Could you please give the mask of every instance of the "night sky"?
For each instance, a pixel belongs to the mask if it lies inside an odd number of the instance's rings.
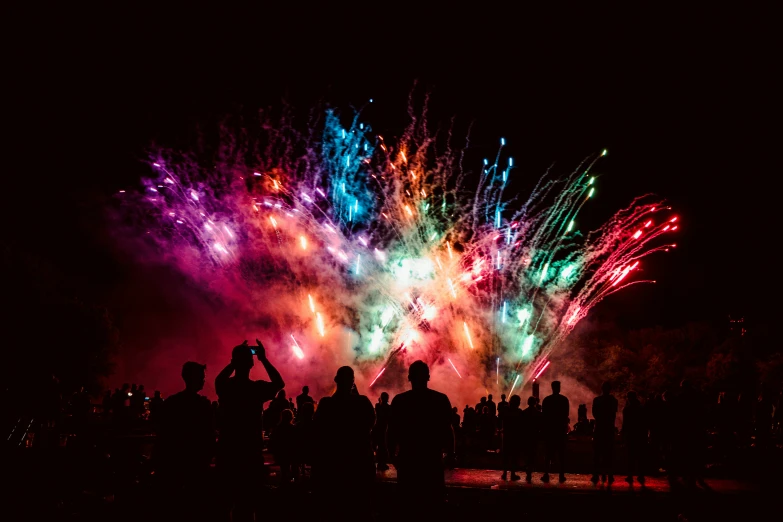
[[[658,285],[636,286],[606,300],[593,312],[627,327],[683,324],[690,320],[719,320],[728,314],[743,315],[752,323],[770,322],[778,313],[778,235],[780,115],[780,36],[769,11],[654,10],[629,13],[615,10],[551,11],[484,9],[475,13],[456,6],[443,11],[407,10],[392,4],[322,12],[300,5],[274,11],[203,12],[146,10],[133,4],[133,12],[68,10],[10,14],[9,21],[17,27],[6,47],[6,141],[12,146],[5,154],[5,246],[26,251],[58,268],[75,292],[109,304],[121,316],[122,304],[113,290],[135,270],[112,249],[103,211],[115,190],[131,187],[147,170],[144,151],[154,144],[186,148],[203,129],[213,129],[221,118],[288,101],[301,108],[322,101],[346,112],[375,99],[363,118],[388,140],[404,125],[410,89],[431,94],[431,119],[446,124],[453,115],[463,125],[473,124],[471,144],[478,158],[495,153],[501,135],[519,167],[515,173],[523,190],[551,165],[565,174],[586,156],[608,149],[609,155],[598,164],[598,196],[589,212],[598,223],[635,196],[652,192],[669,201],[682,218],[677,251],[648,258],[644,275]]]

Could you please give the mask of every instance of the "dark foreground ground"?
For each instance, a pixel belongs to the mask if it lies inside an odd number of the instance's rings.
[[[783,497],[778,476],[748,476],[741,479],[710,478],[690,489],[679,482],[671,484],[663,477],[650,477],[644,488],[635,483],[631,488],[619,475],[613,485],[593,485],[588,474],[568,473],[565,484],[558,484],[556,474],[548,485],[541,481],[541,473],[534,473],[533,482],[502,482],[498,470],[456,468],[446,472],[447,499],[437,519],[453,521],[516,520],[577,521],[583,520],[654,521],[781,520]],[[190,520],[178,515],[164,515],[160,505],[161,491],[153,476],[127,474],[109,467],[87,479],[84,475],[91,463],[48,458],[34,461],[4,460],[3,510],[0,519],[7,522],[27,520],[117,521]],[[310,491],[307,477],[297,483],[281,486],[276,468],[268,466],[264,488],[258,493],[265,509],[262,520],[299,521],[325,520],[321,507]],[[412,514],[400,510],[395,474],[393,469],[378,474],[372,498],[372,512],[366,514],[365,520],[411,522]],[[227,520],[220,517],[216,492],[220,486],[214,477],[201,496],[201,512],[210,520]],[[344,508],[350,510],[354,499],[352,492],[346,491]]]

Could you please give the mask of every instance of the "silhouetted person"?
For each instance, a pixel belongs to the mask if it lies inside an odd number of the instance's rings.
[[[257,346],[253,348],[257,358],[261,362],[270,378],[270,382],[250,379],[250,371],[254,365],[253,352],[246,341],[233,349],[231,362],[220,372],[215,381],[215,388],[219,401],[219,429],[217,463],[221,483],[226,488],[228,507],[232,512],[232,521],[252,520],[256,507],[254,502],[262,487],[263,459],[262,455],[263,433],[262,415],[264,402],[272,399],[285,385],[279,373],[267,358],[262,343],[256,339]]]
[[[602,394],[594,399],[592,407],[592,414],[595,420],[595,427],[593,435],[594,449],[594,466],[593,475],[591,479],[593,483],[598,483],[599,473],[603,481],[608,477],[609,484],[614,483],[613,466],[613,461],[615,434],[615,424],[618,407],[618,401],[611,393],[612,389],[610,382],[605,382],[602,386]]]
[[[270,432],[279,422],[282,411],[291,407],[286,397],[286,393],[284,389],[281,389],[271,401],[267,409],[264,414],[264,421],[267,427],[267,432]]]
[[[305,403],[314,403],[314,399],[309,395],[309,387],[305,385],[302,389],[302,393],[296,397],[296,405],[297,409],[301,409],[302,405]]]
[[[149,419],[152,424],[157,428],[160,422],[161,411],[164,401],[159,390],[156,390],[153,397],[150,399],[149,410]]]
[[[409,368],[408,378],[412,389],[398,395],[392,400],[387,438],[390,455],[397,455],[393,460],[397,469],[398,485],[405,508],[404,515],[408,518],[429,520],[442,501],[445,487],[443,452],[451,459],[454,453],[454,435],[451,426],[451,404],[446,395],[428,388],[429,368],[423,361],[415,361]]]
[[[373,405],[366,396],[354,392],[354,371],[349,365],[339,368],[334,379],[337,387],[333,395],[321,399],[314,416],[316,449],[312,472],[313,481],[322,507],[321,512],[329,519],[364,519],[368,517],[369,501],[375,474],[371,432],[375,421]]]
[[[522,450],[523,436],[523,420],[522,411],[520,408],[521,400],[518,395],[513,395],[510,400],[508,409],[503,416],[502,431],[502,446],[503,472],[501,476],[501,480],[508,480],[507,472],[511,471],[511,481],[521,480],[516,473],[519,459]]]
[[[280,470],[280,477],[281,485],[287,485],[292,479],[296,478],[296,443],[295,428],[293,422],[294,417],[293,413],[290,409],[286,409],[281,412],[281,418],[279,423],[271,430],[270,443],[270,449],[277,464]]]
[[[305,466],[312,466],[314,458],[315,446],[316,443],[313,422],[315,407],[315,402],[304,402],[298,412],[294,426],[294,430],[296,442],[296,464],[300,473],[304,473]]]
[[[389,413],[390,406],[389,401],[389,396],[387,392],[382,392],[379,398],[378,402],[375,406],[375,423],[372,434],[373,440],[373,444],[376,454],[378,471],[385,471],[389,469],[388,462],[388,453],[386,445],[386,433],[388,425]]]
[[[460,426],[461,420],[460,416],[458,412],[458,408],[456,406],[452,408],[452,421],[451,421],[453,432],[454,430],[455,434],[461,429]]]
[[[496,431],[496,418],[492,415],[488,406],[484,406],[479,417],[479,431],[478,433],[482,451],[493,450],[497,449],[494,446],[493,441]]]
[[[501,401],[497,405],[498,426],[502,426],[503,416],[507,410],[510,404],[506,400],[506,395],[502,393],[501,397]]]
[[[558,458],[559,468],[559,482],[565,482],[566,478],[564,473],[565,467],[565,447],[568,433],[570,405],[569,400],[564,396],[560,394],[560,381],[551,381],[552,394],[543,399],[541,404],[543,419],[543,433],[546,445],[545,462],[545,471],[541,481],[549,482],[549,469],[555,454]]]
[[[622,434],[626,446],[627,454],[628,475],[625,481],[632,485],[634,473],[639,483],[643,485],[645,481],[644,476],[645,457],[647,441],[647,435],[648,429],[643,406],[639,400],[635,391],[628,391],[626,403],[623,409]]]
[[[483,411],[483,409],[486,405],[487,399],[486,397],[481,397],[480,401],[476,404],[475,408],[474,408],[477,415],[481,415]]]
[[[215,445],[215,431],[214,420],[210,401],[199,393],[204,387],[206,366],[195,362],[187,362],[183,365],[181,375],[185,383],[185,389],[171,396],[164,401],[160,413],[160,424],[157,434],[154,461],[157,473],[164,483],[163,490],[171,508],[176,510],[177,518],[191,519],[203,512],[203,489],[214,453]]]
[[[496,403],[493,401],[493,397],[490,393],[487,398],[487,402],[486,405],[491,416],[496,417],[497,413]]]
[[[526,482],[530,483],[532,479],[532,471],[536,456],[542,429],[542,414],[537,407],[538,405],[538,400],[535,396],[530,396],[527,401],[527,407],[521,413],[521,444],[525,459]]]

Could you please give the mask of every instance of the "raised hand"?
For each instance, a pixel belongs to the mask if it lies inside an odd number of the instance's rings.
[[[259,339],[256,339],[257,346],[255,350],[256,355],[259,360],[265,358],[265,349],[263,345]]]

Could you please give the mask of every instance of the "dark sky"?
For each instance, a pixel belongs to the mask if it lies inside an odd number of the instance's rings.
[[[316,10],[293,2],[290,8],[194,12],[191,8],[167,12],[131,4],[124,10],[66,10],[8,13],[12,29],[6,45],[6,133],[11,163],[5,168],[7,245],[29,251],[58,267],[80,291],[102,299],[126,270],[108,247],[101,209],[108,195],[147,172],[140,160],[151,143],[186,145],[198,129],[211,126],[224,115],[280,103],[284,97],[302,107],[321,100],[346,110],[375,99],[364,118],[377,130],[392,133],[404,122],[406,99],[414,83],[432,94],[432,115],[445,122],[452,116],[474,124],[474,147],[491,155],[502,135],[520,167],[517,175],[535,180],[551,163],[566,170],[586,156],[607,148],[610,154],[599,166],[599,208],[607,213],[651,191],[670,201],[683,219],[678,251],[647,260],[647,275],[660,284],[634,288],[607,300],[596,312],[631,327],[669,324],[741,313],[751,321],[770,321],[781,308],[773,303],[779,289],[776,218],[780,197],[780,34],[772,11],[744,6],[736,11],[648,8],[644,11],[601,10],[508,10],[495,3],[474,11],[458,7],[438,11],[379,4],[339,12],[332,3]]]

